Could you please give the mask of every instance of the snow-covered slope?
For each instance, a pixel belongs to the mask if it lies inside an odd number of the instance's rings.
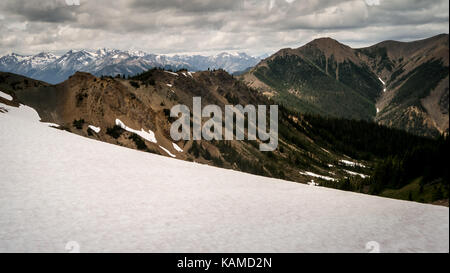
[[[48,124],[39,123],[37,114],[27,107],[15,108],[5,105],[0,105],[9,112],[0,114],[0,252],[65,252],[66,244],[79,245],[81,252],[323,252],[367,252],[365,244],[379,245],[381,252],[449,252],[449,208],[388,199],[294,183],[236,172],[163,157],[92,140],[49,127]]]
[[[50,83],[58,83],[63,81],[78,71],[87,72],[98,76],[103,75],[134,75],[155,67],[162,67],[168,69],[181,69],[183,68],[195,71],[207,70],[208,68],[215,69],[221,68],[231,73],[242,70],[255,65],[260,61],[260,58],[250,56],[244,53],[223,53],[212,56],[190,55],[177,55],[173,56],[149,54],[141,51],[124,51],[113,49],[99,49],[97,50],[71,50],[59,57],[49,53],[43,53],[33,56],[25,56],[14,54],[6,55],[0,58],[0,71],[16,73],[32,78]]]

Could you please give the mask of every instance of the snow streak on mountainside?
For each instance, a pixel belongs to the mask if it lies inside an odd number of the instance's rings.
[[[65,252],[66,242],[75,241],[80,245],[80,252],[367,252],[366,243],[374,241],[379,244],[381,252],[449,252],[449,208],[388,199],[304,185],[196,164],[137,151],[81,137],[38,122],[39,116],[26,107],[17,108],[3,104],[4,113],[0,113],[0,147],[2,162],[0,166],[0,252]],[[25,116],[20,111],[28,109]]]
[[[202,71],[210,69],[223,69],[231,73],[242,71],[257,64],[261,59],[257,57],[253,57],[243,53],[223,53],[212,56],[190,55],[177,55],[173,56],[149,54],[141,51],[125,51],[110,49],[100,49],[95,51],[82,50],[80,51],[71,50],[62,56],[58,57],[50,53],[42,53],[32,56],[23,56],[14,53],[6,56],[0,57],[0,71],[15,73],[54,84],[65,80],[77,71],[89,72],[98,76],[103,75],[134,75],[155,67],[178,70],[183,68],[193,71]]]

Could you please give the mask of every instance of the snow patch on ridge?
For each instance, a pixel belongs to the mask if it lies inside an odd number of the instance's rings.
[[[300,172],[300,174],[307,176],[315,177],[318,178],[329,181],[336,181],[334,182],[338,181],[334,178],[333,178],[326,176],[319,175],[311,172]]]
[[[163,71],[166,73],[168,73],[175,76],[180,76],[176,73],[168,71]]]
[[[165,148],[161,146],[158,146],[170,156],[174,158],[176,158],[176,156],[170,152],[170,151]]]
[[[153,132],[150,130],[147,131],[149,132],[144,131],[144,129],[141,129],[141,131],[136,130],[126,126],[121,120],[117,119],[116,120],[116,125],[129,132],[134,133],[138,135],[148,141],[156,144],[157,142],[154,132]]]
[[[344,170],[344,171],[353,176],[360,176],[361,178],[365,178],[369,177],[369,176],[362,174],[354,172],[348,170]]]
[[[94,132],[98,134],[101,130],[101,129],[102,128],[98,127],[92,125],[89,125],[88,128],[89,128],[94,131]]]
[[[378,78],[382,83],[384,87],[383,92],[386,92],[387,91],[386,84],[379,76]]]
[[[339,162],[343,163],[345,165],[353,167],[359,167],[366,168],[366,166],[360,163],[350,161],[346,160],[340,160]]]
[[[177,144],[173,143],[172,144],[175,150],[179,152],[183,152],[183,148],[182,150]]]
[[[0,92],[0,97],[1,97],[7,100],[11,101],[13,100],[12,96],[9,95],[1,91]]]

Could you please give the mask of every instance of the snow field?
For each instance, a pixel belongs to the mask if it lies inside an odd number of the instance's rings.
[[[192,163],[125,148],[97,141],[51,128],[40,122],[28,107],[24,106],[0,115],[0,252],[66,252],[65,245],[72,241],[79,243],[81,252],[367,252],[365,245],[373,240],[379,244],[381,252],[449,252],[449,208],[396,200],[300,184]]]

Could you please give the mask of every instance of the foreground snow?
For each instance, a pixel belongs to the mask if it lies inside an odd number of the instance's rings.
[[[226,170],[168,158],[95,141],[49,127],[21,116],[0,113],[0,251],[32,252],[66,252],[65,245],[79,245],[81,252],[311,252],[367,252],[366,243],[374,241],[379,244],[381,252],[449,252],[449,208],[382,198],[293,183]]]

